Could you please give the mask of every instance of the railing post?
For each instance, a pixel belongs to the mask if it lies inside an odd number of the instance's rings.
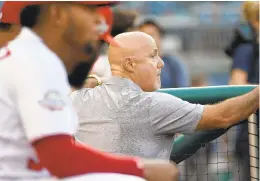
[[[252,114],[248,119],[248,125],[249,143],[249,149],[250,167],[250,175],[251,181],[259,181],[259,144],[258,139],[259,133],[257,125],[258,124],[257,121],[258,121],[255,114]]]

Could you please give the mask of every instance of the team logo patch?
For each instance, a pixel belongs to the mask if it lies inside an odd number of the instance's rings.
[[[56,111],[63,110],[63,109],[65,105],[65,101],[63,100],[62,100],[61,96],[58,92],[54,91],[50,91],[48,92],[44,95],[44,96],[43,100],[39,101],[39,104],[44,107],[50,110],[51,111]]]

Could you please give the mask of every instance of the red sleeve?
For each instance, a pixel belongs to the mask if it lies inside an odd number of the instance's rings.
[[[33,145],[36,150],[38,157],[41,166],[49,170],[52,175],[60,178],[78,175],[87,173],[100,172],[111,172],[132,175],[143,177],[143,171],[138,165],[138,159],[133,157],[118,156],[114,156],[110,154],[101,152],[87,146],[79,143],[75,141],[74,137],[67,135],[55,135],[57,136],[52,136],[41,139],[33,143]],[[30,163],[29,167],[37,170],[39,166],[32,163]]]

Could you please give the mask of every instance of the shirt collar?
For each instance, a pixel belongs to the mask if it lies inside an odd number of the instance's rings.
[[[131,80],[130,79],[116,76],[111,76],[111,77],[105,80],[104,83],[106,85],[111,85],[124,86],[128,86],[135,90],[137,90],[143,92],[143,90],[136,84]]]

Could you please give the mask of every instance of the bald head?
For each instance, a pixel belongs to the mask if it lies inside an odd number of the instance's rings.
[[[162,60],[158,54],[157,46],[154,39],[149,35],[145,33],[141,32],[128,32],[117,35],[114,39],[117,43],[118,46],[110,45],[108,53],[108,58],[110,63],[112,74],[113,76],[117,76],[126,78],[130,79],[145,91],[153,91],[160,88],[160,75],[161,69],[164,64]]]
[[[158,50],[155,42],[153,38],[149,35],[145,33],[141,32],[127,32],[120,34],[113,38],[117,43],[119,46],[115,47],[117,46],[110,45],[108,52],[108,58],[111,65],[111,67],[115,65],[122,65],[127,57],[136,57],[137,60],[140,55],[140,54],[147,53],[154,53],[148,50],[149,49],[154,50]],[[147,50],[147,52],[143,51]]]

